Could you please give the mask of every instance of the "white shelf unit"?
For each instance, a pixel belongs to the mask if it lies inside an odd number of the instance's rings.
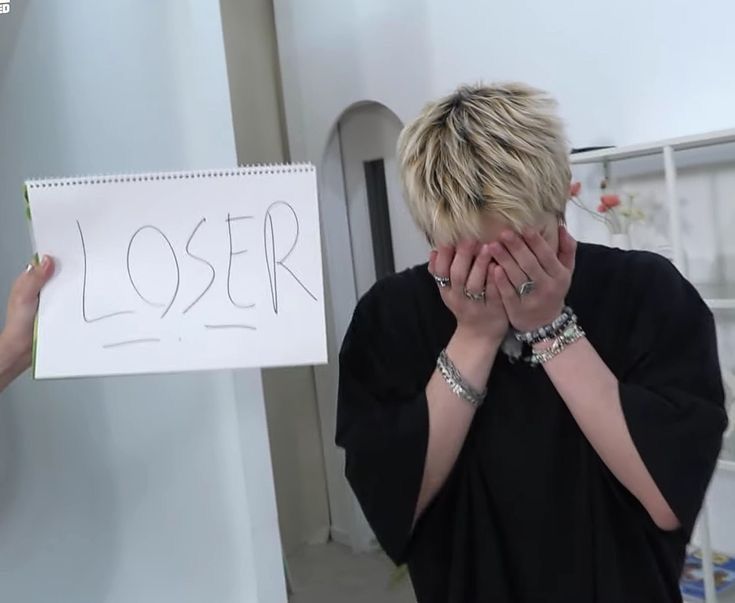
[[[735,129],[728,129],[701,134],[651,142],[578,153],[571,155],[570,161],[574,165],[602,163],[604,165],[617,161],[660,155],[663,161],[666,184],[666,200],[669,213],[669,235],[675,264],[684,276],[688,277],[682,240],[680,202],[677,190],[677,172],[675,160],[676,151],[704,148],[731,143],[735,143]],[[700,515],[700,533],[705,579],[705,603],[718,603],[718,598],[715,590],[713,556],[710,539],[709,511],[706,501]],[[707,290],[699,290],[711,310],[735,310],[735,287],[730,292],[732,296],[718,296]],[[721,459],[718,463],[718,470],[735,472],[735,462]]]
[[[680,202],[677,192],[677,173],[675,161],[675,152],[735,143],[735,129],[728,129],[701,134],[599,150],[573,154],[570,162],[575,165],[602,163],[607,164],[617,161],[661,155],[663,159],[666,182],[666,197],[669,213],[669,233],[675,264],[683,274],[687,277],[681,231]],[[709,296],[702,292],[705,301],[712,310],[735,310],[735,290],[732,297],[719,297]]]

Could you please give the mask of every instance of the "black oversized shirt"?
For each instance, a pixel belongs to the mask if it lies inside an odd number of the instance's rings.
[[[658,529],[642,506],[608,469],[586,439],[543,370],[498,354],[490,375],[486,400],[475,416],[461,452],[449,478],[412,531],[411,527],[423,473],[428,439],[428,412],[425,389],[441,350],[448,344],[456,325],[425,265],[417,267],[380,281],[358,304],[340,355],[337,443],[346,451],[346,475],[381,545],[396,563],[407,562],[419,603],[652,603],[681,601],[678,585],[686,545],[714,468],[726,422],[713,316],[698,294],[668,261],[655,254],[579,244],[575,272],[567,303],[574,309],[593,346],[620,381],[620,398],[629,430],[647,468],[683,526],[674,533]]]

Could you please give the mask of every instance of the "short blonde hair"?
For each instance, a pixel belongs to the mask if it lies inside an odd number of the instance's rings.
[[[457,242],[463,238],[478,236],[482,215],[487,212],[507,220],[518,230],[551,211],[562,219],[569,194],[571,175],[563,125],[556,113],[556,102],[544,92],[519,83],[487,86],[462,86],[454,94],[427,105],[420,116],[403,130],[398,145],[402,177],[407,200],[414,219],[432,244]]]

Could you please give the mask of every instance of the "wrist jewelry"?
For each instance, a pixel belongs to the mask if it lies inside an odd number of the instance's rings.
[[[469,403],[475,408],[479,408],[482,404],[487,394],[487,389],[480,392],[476,390],[466,381],[457,368],[448,356],[445,348],[440,354],[437,360],[437,369],[453,393]]]
[[[519,332],[515,334],[516,338],[521,342],[533,345],[542,341],[554,339],[568,327],[572,323],[576,323],[577,318],[573,311],[569,306],[565,306],[560,316],[556,318],[553,322],[532,331],[524,332]]]
[[[555,337],[551,346],[543,350],[534,350],[529,363],[533,366],[538,366],[546,363],[554,358],[564,351],[567,347],[586,336],[585,331],[577,324],[576,319],[566,327],[563,332]]]

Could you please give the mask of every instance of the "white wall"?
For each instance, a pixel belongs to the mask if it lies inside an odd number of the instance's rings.
[[[601,144],[623,144],[735,126],[735,78],[729,77],[729,62],[735,54],[735,39],[729,29],[735,17],[735,5],[727,0],[715,0],[703,6],[681,0],[656,0],[646,3],[624,0],[613,4],[583,0],[493,3],[477,0],[449,3],[441,0],[365,1],[359,0],[275,0],[289,140],[293,159],[321,162],[330,132],[342,112],[357,101],[378,101],[393,110],[404,123],[414,117],[427,100],[448,92],[461,82],[508,80],[523,80],[548,90],[560,101],[572,144],[577,147]],[[330,284],[335,321],[332,348],[335,352],[351,308],[338,307],[355,287],[346,276]],[[338,194],[322,195],[323,212],[340,212]],[[339,531],[350,525],[352,518],[333,509],[333,523]],[[325,439],[332,438],[334,417],[322,417]],[[326,261],[338,262],[350,248],[343,244]]]
[[[575,0],[541,3],[530,0],[501,3],[472,0],[454,4],[436,0],[373,1],[275,0],[290,137],[296,159],[319,159],[329,131],[341,112],[355,101],[376,100],[393,110],[404,121],[414,116],[425,101],[465,81],[519,79],[547,89],[559,99],[574,146],[640,141],[735,126],[731,108],[735,100],[735,79],[728,77],[728,62],[735,54],[735,41],[728,27],[735,17],[735,6],[727,0],[715,0],[702,6],[683,0],[658,0],[642,3],[631,0],[610,3]]]
[[[284,551],[289,555],[305,543],[325,542],[328,538],[330,521],[324,460],[313,369],[309,367],[268,369],[262,371],[281,535]],[[280,76],[272,2],[268,0],[221,0],[223,25],[238,162],[242,164],[285,162],[286,158],[285,129],[280,96]]]
[[[261,385],[257,371],[219,374],[32,383],[27,377],[18,382],[0,399],[0,600],[45,603],[49,601],[185,603],[263,601],[282,603],[285,598]],[[20,188],[25,177],[234,165],[235,151],[219,11],[215,0],[131,0],[125,2],[13,0],[11,14],[0,17],[0,295],[4,300],[11,281],[31,255]]]
[[[238,159],[241,164],[274,163],[284,162],[287,154],[287,144],[280,91],[280,71],[272,0],[220,0],[226,54]]]

